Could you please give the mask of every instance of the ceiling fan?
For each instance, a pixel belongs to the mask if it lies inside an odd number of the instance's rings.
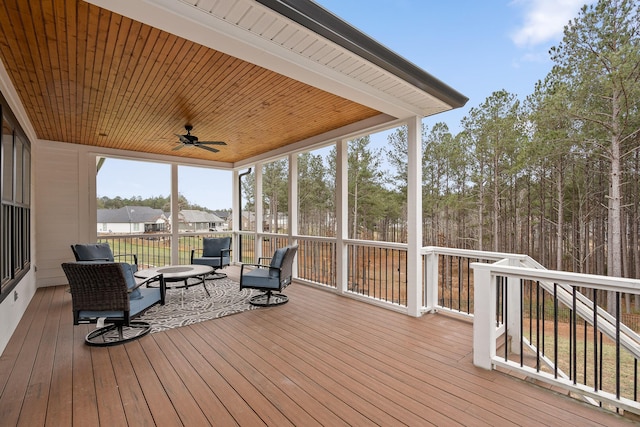
[[[185,129],[187,133],[184,135],[174,134],[179,137],[179,141],[180,145],[174,148],[173,151],[178,150],[182,148],[187,145],[195,146],[215,153],[219,152],[219,150],[215,148],[207,146],[210,145],[226,145],[226,143],[222,141],[199,141],[198,138],[190,133],[193,128],[193,126],[189,124],[185,124]]]

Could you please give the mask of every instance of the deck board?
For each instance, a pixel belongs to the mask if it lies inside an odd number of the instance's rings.
[[[0,417],[3,425],[155,425],[172,426],[193,425],[240,426],[349,425],[551,425],[599,426],[632,425],[627,419],[502,373],[475,368],[472,362],[472,324],[437,313],[415,318],[296,283],[286,290],[291,302],[278,307],[259,309],[150,335],[125,345],[106,348],[87,347],[82,341],[90,326],[72,326],[70,296],[63,287],[39,288],[0,360]],[[238,271],[228,267],[231,278]]]

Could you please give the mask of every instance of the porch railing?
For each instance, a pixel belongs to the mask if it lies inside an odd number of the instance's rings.
[[[429,246],[422,249],[424,277],[423,286],[423,292],[424,298],[423,311],[442,311],[466,317],[470,319],[473,318],[474,308],[473,292],[474,288],[474,279],[471,264],[476,262],[485,263],[492,263],[507,259],[516,262],[524,262],[528,257],[524,255],[496,252],[469,250]]]
[[[638,401],[638,360],[640,356],[639,315],[621,314],[621,298],[640,298],[640,280],[594,276],[548,270],[526,255],[473,251],[426,246],[423,251],[425,311],[437,311],[460,316],[474,321],[474,364],[489,369],[504,369],[565,390],[591,403],[618,411],[640,412]],[[605,309],[612,306],[612,314]]]
[[[154,233],[152,234],[116,234],[102,235],[98,236],[98,242],[104,242],[109,243],[114,255],[129,254],[136,254],[140,268],[146,268],[162,266],[171,264],[171,243],[172,235],[169,233]],[[202,250],[202,237],[223,237],[233,235],[229,232],[209,232],[205,233],[180,233],[178,240],[178,264],[189,264],[192,249],[198,250]]]
[[[306,237],[298,237],[297,241],[299,245],[298,256],[298,268],[297,277],[307,282],[321,285],[333,289],[337,289],[336,252],[336,240],[331,238],[315,237],[304,236]]]
[[[407,256],[406,245],[381,242],[361,241],[348,241],[347,246],[348,259],[347,274],[347,290],[352,293],[379,301],[405,307],[407,306]]]
[[[521,263],[505,260],[491,264],[474,263],[470,266],[474,269],[474,364],[487,369],[504,369],[583,397],[585,401],[617,411],[627,411],[640,414],[638,399],[638,360],[640,356],[640,335],[622,322],[621,303],[622,296],[640,298],[640,280],[571,273],[530,267],[532,260],[526,259]]]

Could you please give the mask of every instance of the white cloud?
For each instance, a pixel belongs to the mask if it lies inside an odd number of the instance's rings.
[[[513,4],[520,7],[524,10],[524,17],[522,26],[515,31],[511,36],[514,43],[519,47],[534,46],[553,40],[559,40],[562,36],[564,27],[568,22],[576,17],[581,7],[586,3],[592,3],[587,0],[515,0]]]

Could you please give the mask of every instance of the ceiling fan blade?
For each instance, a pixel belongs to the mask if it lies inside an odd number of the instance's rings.
[[[209,147],[200,145],[196,145],[196,147],[215,153],[219,152],[219,150],[214,148]]]
[[[217,145],[227,145],[226,142],[220,141],[199,141],[195,144],[200,144]]]
[[[174,134],[174,135],[179,137],[180,142],[184,144],[188,144],[192,142],[183,135],[178,134]]]
[[[184,147],[184,144],[181,144],[172,149],[172,151],[175,151],[179,150]]]

